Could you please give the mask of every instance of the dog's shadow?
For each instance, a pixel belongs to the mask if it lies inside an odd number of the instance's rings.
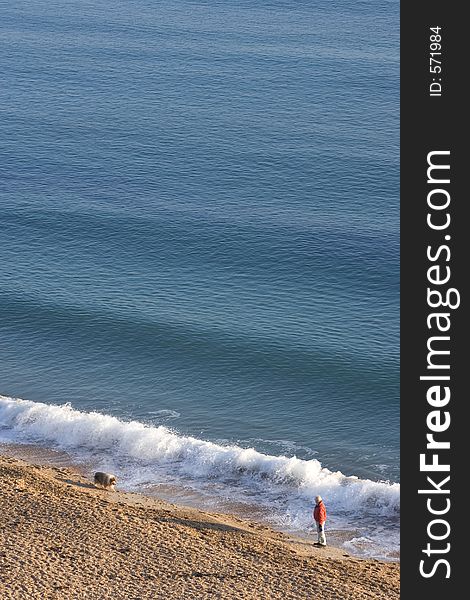
[[[97,489],[95,485],[92,483],[85,483],[80,481],[76,481],[71,479],[64,479],[60,477],[55,478],[69,485],[74,485],[72,486],[90,489]]]

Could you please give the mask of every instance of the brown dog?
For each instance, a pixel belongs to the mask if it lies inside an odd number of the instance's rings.
[[[94,476],[94,481],[95,485],[99,485],[105,489],[110,490],[114,490],[116,485],[117,480],[115,476],[111,474],[103,472],[96,472]]]

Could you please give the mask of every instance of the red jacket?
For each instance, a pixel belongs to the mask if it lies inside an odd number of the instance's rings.
[[[314,520],[320,524],[322,526],[325,522],[327,517],[325,505],[324,506],[323,501],[320,502],[320,503],[316,505],[313,512]]]

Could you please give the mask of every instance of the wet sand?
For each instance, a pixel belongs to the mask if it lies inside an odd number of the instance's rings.
[[[209,598],[232,599],[318,599],[399,599],[399,563],[351,557],[339,548],[317,548],[304,540],[296,539],[262,525],[229,515],[215,514],[180,506],[138,494],[97,489],[85,476],[71,468],[29,463],[11,456],[0,456],[0,599],[113,600],[193,600]]]

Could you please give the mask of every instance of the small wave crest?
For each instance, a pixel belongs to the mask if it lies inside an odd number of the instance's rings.
[[[166,421],[167,420],[179,418],[182,415],[178,412],[170,409],[160,409],[162,410],[148,411],[147,415],[153,419]]]

